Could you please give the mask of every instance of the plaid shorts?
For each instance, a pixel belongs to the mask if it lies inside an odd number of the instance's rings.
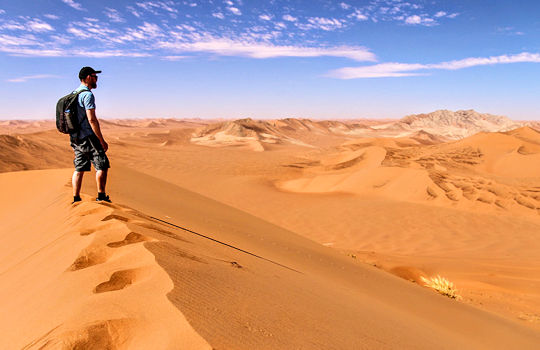
[[[75,137],[70,137],[71,146],[74,150],[75,156],[73,163],[76,171],[80,172],[91,171],[91,162],[96,170],[105,170],[110,168],[109,160],[99,140],[96,135],[91,135],[79,140]]]

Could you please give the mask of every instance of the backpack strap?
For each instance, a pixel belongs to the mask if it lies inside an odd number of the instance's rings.
[[[83,90],[75,91],[72,92],[72,94],[74,94],[78,95],[83,92],[91,92],[90,90],[84,89]]]

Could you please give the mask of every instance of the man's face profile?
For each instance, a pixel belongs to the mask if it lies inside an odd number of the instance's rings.
[[[89,87],[93,89],[97,88],[97,80],[98,78],[96,74],[90,74],[85,78],[85,82]]]

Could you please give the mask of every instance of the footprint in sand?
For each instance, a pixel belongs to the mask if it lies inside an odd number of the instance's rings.
[[[101,283],[94,288],[94,293],[100,293],[114,291],[123,289],[127,287],[132,284],[135,280],[137,276],[137,270],[124,270],[118,271],[113,273],[108,281]]]
[[[132,320],[125,319],[115,319],[99,321],[87,324],[77,329],[62,332],[57,329],[61,326],[56,327],[23,348],[24,349],[36,348],[43,349],[116,349],[121,348],[128,340],[130,335],[129,331],[133,324]]]
[[[91,234],[95,232],[96,232],[96,230],[90,229],[84,229],[86,230],[82,230],[78,233],[82,236],[86,236]]]
[[[99,207],[95,207],[97,208],[94,208],[84,211],[79,214],[81,216],[85,216],[100,213],[109,212],[111,211],[105,208]]]
[[[148,239],[147,237],[135,232],[129,232],[123,240],[109,243],[106,245],[113,248],[116,248],[131,244],[147,241]]]
[[[95,248],[90,248],[84,249],[70,267],[69,270],[74,271],[83,269],[99,264],[106,262],[111,255],[103,248],[93,247]]]
[[[132,221],[130,219],[119,215],[113,214],[111,214],[102,219],[101,221],[118,220],[124,222],[128,222]]]

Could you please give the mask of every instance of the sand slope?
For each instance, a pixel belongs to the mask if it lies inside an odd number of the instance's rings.
[[[2,312],[0,327],[2,348],[9,349],[191,349],[211,349],[191,327],[180,312],[164,297],[173,287],[171,280],[157,264],[154,257],[142,244],[153,239],[145,235],[146,227],[137,227],[137,221],[129,226],[123,217],[131,217],[131,211],[118,206],[86,202],[73,206],[69,204],[68,188],[63,185],[70,177],[71,170],[51,170],[0,174],[0,182],[7,190],[2,193],[0,212],[2,222],[0,260],[1,269],[0,274],[0,308]]]
[[[3,343],[10,348],[183,348],[190,349],[209,348],[194,329],[214,348],[241,349],[273,349],[294,348],[327,349],[426,349],[435,347],[452,349],[507,348],[533,349],[540,340],[538,334],[519,325],[443,297],[350,259],[285,230],[227,206],[154,178],[118,166],[112,185],[114,198],[129,205],[105,205],[86,202],[73,206],[66,204],[68,188],[62,186],[69,174],[69,169],[0,174],[0,181],[20,193],[19,199],[11,202],[2,201],[2,244],[1,299]],[[246,251],[239,250],[155,221],[144,212],[181,224]],[[166,191],[168,197],[156,198],[155,191]],[[57,184],[43,189],[43,182]],[[32,218],[21,223],[21,217]]]
[[[347,254],[353,254],[359,259],[402,277],[420,282],[420,276],[442,275],[455,283],[465,302],[504,316],[536,329],[540,326],[539,259],[540,223],[537,211],[526,206],[526,199],[533,199],[540,180],[498,176],[477,169],[474,160],[480,158],[468,148],[441,149],[443,145],[426,146],[413,141],[403,144],[404,139],[373,138],[346,141],[341,147],[301,152],[297,147],[258,153],[238,148],[211,148],[187,144],[175,144],[164,152],[155,148],[140,149],[127,146],[117,153],[116,158],[149,174],[213,198]],[[387,154],[382,165],[395,167],[398,171],[423,170],[440,190],[437,199],[412,201],[404,196],[397,201],[390,192],[384,197],[376,193],[385,187],[371,189],[373,196],[347,193],[306,193],[275,190],[275,181],[294,180],[306,176],[335,174],[346,175],[366,165],[360,153],[373,146],[384,148]],[[397,196],[411,190],[406,180],[395,191]],[[510,205],[503,207],[499,205],[507,200]],[[411,176],[410,183],[414,184],[418,179]],[[433,152],[433,156],[424,156],[424,152]],[[412,273],[396,273],[396,269]]]
[[[451,348],[503,348],[517,344],[522,348],[534,347],[539,335],[521,326],[451,300],[387,274],[250,215],[155,178],[120,167],[111,184],[116,199],[145,213],[182,226],[257,255],[256,257],[170,226],[159,226],[171,233],[154,235],[162,241],[146,244],[174,281],[175,287],[169,295],[170,300],[178,307],[197,331],[215,348],[242,349],[250,348],[267,349],[304,347],[325,349],[370,348],[431,348],[435,346]],[[167,193],[167,197],[157,197],[154,193]]]

